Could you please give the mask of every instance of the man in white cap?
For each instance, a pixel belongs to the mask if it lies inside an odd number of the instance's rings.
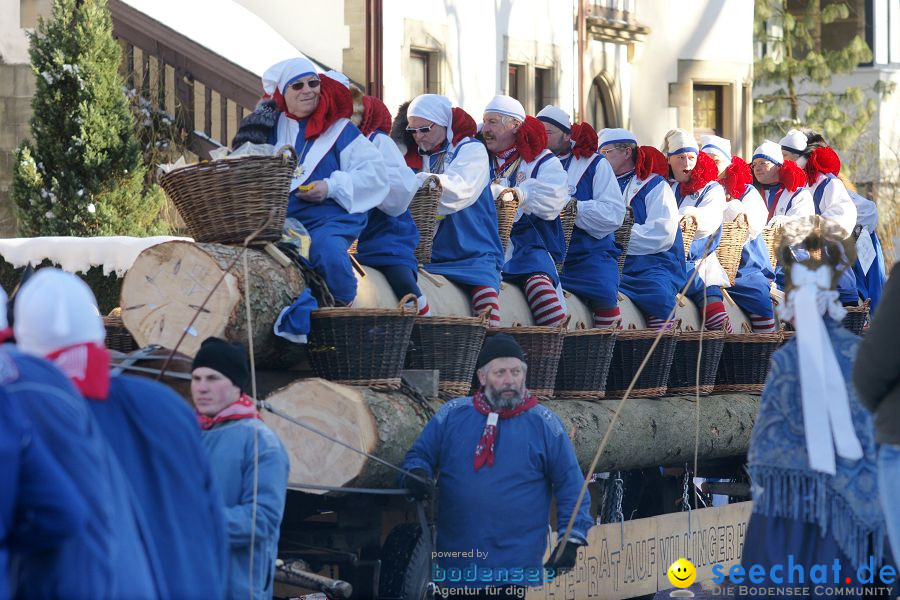
[[[312,62],[304,57],[279,62],[266,70],[262,77],[263,89],[272,100],[267,104],[262,104],[244,120],[231,145],[235,146],[244,141],[294,146],[298,155],[298,168],[293,175],[286,216],[298,219],[308,231],[312,241],[309,261],[312,267],[323,276],[334,298],[342,305],[350,305],[356,295],[357,280],[347,251],[365,227],[368,211],[382,203],[389,190],[380,153],[351,122],[353,103],[350,91],[343,84],[317,72]]]
[[[800,168],[805,168],[807,158],[803,155],[806,152],[808,141],[807,135],[796,129],[791,129],[779,142],[784,160],[790,160],[796,162]]]
[[[688,278],[694,269],[698,272],[686,294],[702,311],[705,304],[704,325],[709,330],[725,329],[730,334],[731,330],[720,286],[728,286],[730,282],[715,253],[721,238],[726,202],[724,189],[718,182],[718,169],[713,161],[707,154],[699,152],[699,147],[693,135],[683,129],[673,129],[666,136],[663,151],[667,154],[669,164],[674,180],[672,187],[681,216],[696,218],[697,230],[687,258]]]
[[[615,326],[620,317],[617,297],[619,278],[617,259],[622,250],[615,243],[615,231],[624,221],[625,205],[614,172],[608,161],[596,152],[598,141],[596,133],[589,123],[572,124],[569,115],[559,107],[547,106],[535,117],[544,124],[548,139],[548,148],[557,155],[568,175],[569,195],[577,200],[576,217],[560,278],[563,288],[581,297],[588,302],[593,314],[593,326],[599,328]]]
[[[85,399],[88,407],[127,478],[132,500],[137,503],[144,529],[142,533],[157,564],[156,581],[172,597],[199,597],[207,594],[222,595],[227,542],[223,515],[209,460],[202,445],[196,420],[187,404],[168,387],[149,379],[116,374],[110,377],[109,355],[104,346],[105,330],[91,289],[75,275],[51,268],[40,270],[23,285],[16,298],[14,328],[19,348],[26,353],[48,359],[67,375]]]
[[[751,163],[754,179],[760,186],[768,211],[767,224],[779,226],[784,224],[789,220],[813,215],[815,211],[811,194],[806,186],[806,176],[794,161],[784,159],[779,145],[769,140],[764,140],[754,152]]]
[[[474,138],[475,132],[471,118],[458,108],[453,108],[448,98],[434,94],[425,94],[414,98],[407,108],[408,123],[406,131],[412,135],[421,157],[420,184],[430,175],[435,175],[442,184],[442,194],[437,212],[439,221],[433,243],[431,261],[427,266],[427,272],[441,275],[455,283],[466,287],[471,297],[473,313],[477,315],[489,310],[491,326],[500,326],[499,292],[503,253],[498,232],[496,209],[491,191],[488,156],[483,144]]]
[[[672,191],[665,179],[668,169],[665,157],[657,149],[647,146],[638,147],[637,140],[633,133],[625,129],[607,128],[599,135],[599,151],[609,162],[616,176],[626,204],[632,208],[634,221],[619,289],[645,314],[649,328],[661,328],[675,304],[675,297],[685,283],[685,261],[677,205]]]
[[[565,318],[566,309],[555,264],[564,260],[565,244],[559,215],[568,200],[568,177],[559,160],[547,147],[546,131],[542,123],[526,114],[520,102],[509,96],[497,95],[487,105],[484,112],[482,134],[490,156],[491,176],[494,192],[498,193],[505,188],[515,188],[521,201],[507,247],[502,278],[523,287],[536,326],[559,326]]]
[[[741,158],[732,156],[730,140],[716,136],[706,135],[700,138],[701,151],[711,157],[719,169],[719,181],[725,190],[727,200],[724,220],[729,223],[742,214],[747,218],[748,236],[742,248],[740,264],[733,285],[729,286],[728,294],[749,317],[754,333],[773,333],[776,327],[774,311],[770,295],[770,285],[775,276],[764,240],[761,235],[767,219],[767,212],[764,200],[752,184],[752,174],[748,165]]]

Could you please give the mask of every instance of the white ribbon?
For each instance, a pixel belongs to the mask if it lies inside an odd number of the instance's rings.
[[[839,322],[847,312],[839,303],[837,292],[831,289],[832,270],[824,264],[813,271],[800,264],[795,264],[790,272],[793,288],[779,309],[782,319],[793,320],[796,330],[805,436],[810,467],[814,470],[834,475],[836,471],[835,453],[848,460],[860,460],[863,456],[863,452],[854,428],[844,379],[822,317],[825,313]]]

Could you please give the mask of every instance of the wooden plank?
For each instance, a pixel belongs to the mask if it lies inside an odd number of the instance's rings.
[[[203,130],[208,136],[212,137],[212,89],[208,86],[204,86],[204,126]]]

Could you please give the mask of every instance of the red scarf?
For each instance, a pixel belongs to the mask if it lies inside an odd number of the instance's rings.
[[[197,416],[201,429],[208,430],[217,424],[229,421],[244,419],[262,419],[253,400],[244,393],[238,400],[228,405],[214,417],[210,417],[199,414]]]
[[[596,154],[598,145],[598,137],[592,126],[587,122],[573,124],[571,128],[571,139],[574,143],[572,151],[575,158],[587,158]]]
[[[350,118],[353,113],[353,100],[351,92],[342,84],[323,75],[319,75],[321,89],[319,102],[314,112],[310,115],[304,132],[306,140],[311,140],[316,138],[324,132],[335,122],[341,118]],[[298,121],[303,120],[288,111],[281,91],[277,89],[272,97],[275,101],[279,112],[284,112],[286,116]]]
[[[473,137],[477,134],[477,126],[473,118],[461,108],[457,107],[451,109],[452,117],[452,124],[451,126],[453,134],[452,145],[458,145],[464,138]],[[423,158],[414,143],[408,148],[404,157],[407,165],[414,170],[419,171],[423,170]],[[441,147],[443,141],[428,153],[431,154]]]
[[[109,368],[110,360],[109,352],[103,345],[91,342],[64,347],[48,354],[46,358],[55,364],[75,385],[84,398],[99,401],[107,400],[109,390],[110,380]]]
[[[519,157],[515,145],[507,149],[496,153],[496,157],[498,160],[497,172],[498,176],[504,173]]]
[[[359,128],[363,135],[367,137],[375,131],[380,130],[388,134],[391,129],[392,118],[389,110],[381,100],[370,96],[364,96],[362,100],[364,108],[361,122]]]
[[[695,166],[691,171],[688,181],[681,184],[680,189],[683,196],[695,194],[700,191],[709,183],[717,180],[718,174],[718,169],[711,157],[705,153],[701,152],[697,154],[697,160]]]
[[[482,387],[473,397],[473,407],[480,413],[488,417],[481,437],[475,449],[474,462],[475,471],[479,470],[483,465],[493,466],[498,435],[498,419],[509,419],[525,412],[538,404],[538,398],[527,392],[523,402],[514,408],[498,411],[494,411],[487,402]]]

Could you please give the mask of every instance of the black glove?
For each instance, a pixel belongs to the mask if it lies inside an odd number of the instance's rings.
[[[553,569],[556,574],[560,573],[564,571],[572,569],[575,565],[578,548],[581,544],[570,539],[566,544],[561,555],[558,559],[556,558],[561,544],[556,547],[551,554],[549,559],[545,566],[548,569]]]
[[[409,477],[405,477],[405,484],[410,493],[409,495],[416,500],[423,500],[429,498],[432,494],[435,486],[433,481],[423,469],[413,469],[410,473],[425,480],[425,482]]]

